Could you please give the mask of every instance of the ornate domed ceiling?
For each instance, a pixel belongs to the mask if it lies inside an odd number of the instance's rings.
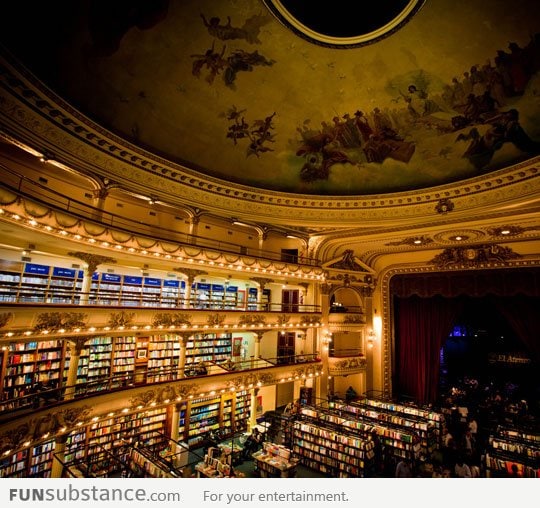
[[[262,189],[333,196],[368,195],[427,188],[474,177],[528,159],[540,153],[540,15],[536,0],[448,0],[376,2],[375,10],[360,15],[350,10],[353,2],[333,1],[331,14],[305,8],[294,11],[295,2],[262,1],[90,0],[67,2],[9,2],[0,21],[0,40],[38,79],[97,124],[159,156],[206,175]]]

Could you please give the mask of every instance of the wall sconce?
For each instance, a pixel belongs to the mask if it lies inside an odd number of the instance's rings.
[[[370,330],[368,334],[367,341],[367,345],[369,349],[373,348],[374,344],[376,340],[376,335],[374,331],[375,330]]]
[[[329,347],[329,345],[332,341],[332,333],[330,332],[326,332],[322,338],[323,349],[324,351],[328,351]]]

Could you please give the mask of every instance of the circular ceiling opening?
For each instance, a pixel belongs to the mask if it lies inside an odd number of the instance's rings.
[[[337,48],[352,48],[370,44],[390,35],[402,27],[419,10],[426,0],[379,0],[372,2],[352,2],[348,0],[333,0],[330,10],[327,3],[301,2],[294,0],[263,0],[265,4],[281,23],[301,37],[316,44]]]

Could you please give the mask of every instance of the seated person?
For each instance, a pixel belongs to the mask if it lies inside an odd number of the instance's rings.
[[[243,458],[246,459],[250,458],[251,455],[256,452],[263,441],[263,434],[259,431],[257,427],[254,427],[252,432],[244,444]]]
[[[353,387],[351,386],[350,385],[346,392],[346,401],[349,402],[357,398],[357,394]]]

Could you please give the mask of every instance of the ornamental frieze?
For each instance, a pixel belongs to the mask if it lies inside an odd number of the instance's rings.
[[[508,247],[493,244],[491,245],[485,245],[462,247],[447,248],[441,253],[435,256],[431,261],[431,263],[442,269],[453,268],[470,268],[495,266],[501,264],[505,264],[509,260],[523,257]]]
[[[70,313],[51,312],[53,313],[42,313],[37,316],[37,322],[34,328],[34,332],[40,332],[46,330],[52,331],[65,330],[73,330],[79,328],[83,328],[86,326],[87,314],[68,312]]]
[[[328,374],[334,376],[345,376],[365,371],[367,364],[367,359],[363,356],[354,356],[356,357],[340,358],[328,358]]]
[[[109,318],[108,325],[113,328],[124,327],[131,325],[133,321],[135,314],[134,312],[122,311],[118,313],[112,313]]]

